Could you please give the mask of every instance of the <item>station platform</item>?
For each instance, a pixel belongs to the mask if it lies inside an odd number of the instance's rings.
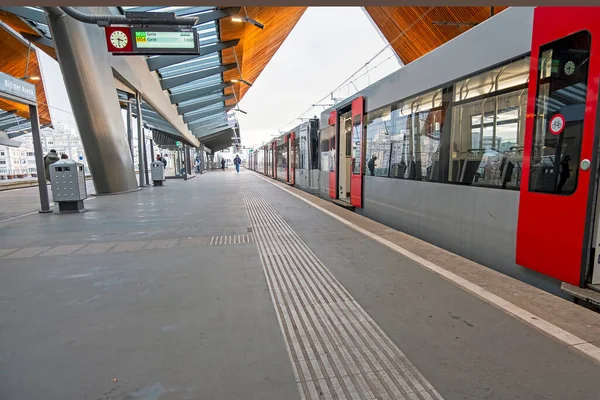
[[[18,212],[0,214],[0,399],[28,399],[161,400],[170,399],[268,400],[373,399],[568,399],[595,400],[600,398],[600,315],[440,249],[296,189],[243,169],[240,175],[231,170],[209,172],[188,181],[168,180],[165,185],[120,195],[91,197],[84,213],[38,215],[37,187],[0,193],[6,211],[18,206]]]

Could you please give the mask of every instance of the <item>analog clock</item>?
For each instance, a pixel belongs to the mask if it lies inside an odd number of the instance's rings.
[[[128,42],[128,38],[126,34],[122,31],[118,30],[114,31],[110,34],[110,39],[111,43],[115,48],[122,49],[126,46]]]
[[[575,64],[573,61],[569,61],[565,64],[564,68],[564,72],[567,74],[565,75],[572,75],[575,70]]]

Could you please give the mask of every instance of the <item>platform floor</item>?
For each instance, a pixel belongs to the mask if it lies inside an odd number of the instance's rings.
[[[600,392],[597,382],[600,371],[600,315],[449,254],[327,202],[247,171],[237,174],[231,170],[210,172],[188,181],[167,181],[165,186],[114,196],[95,197],[85,203],[86,213],[37,215],[36,188],[0,193],[5,214],[0,215],[0,399],[114,400],[215,399],[237,400],[326,399],[567,399],[598,400]]]

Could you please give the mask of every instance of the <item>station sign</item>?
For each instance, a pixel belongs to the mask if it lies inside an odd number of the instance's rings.
[[[37,103],[36,92],[36,87],[32,84],[7,74],[0,72],[0,98],[2,94],[16,98],[27,103]]]
[[[199,43],[198,39],[197,28],[161,27],[148,27],[110,26],[105,28],[105,34],[108,51],[115,55],[199,55]]]

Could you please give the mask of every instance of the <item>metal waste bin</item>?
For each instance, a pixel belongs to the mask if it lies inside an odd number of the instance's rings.
[[[84,165],[69,159],[57,161],[49,166],[52,193],[54,202],[58,204],[60,212],[81,212],[84,208],[84,201],[87,197],[87,192],[85,178]]]
[[[161,186],[163,185],[163,181],[165,181],[165,170],[163,162],[159,161],[154,161],[151,165],[151,176],[154,186]]]

